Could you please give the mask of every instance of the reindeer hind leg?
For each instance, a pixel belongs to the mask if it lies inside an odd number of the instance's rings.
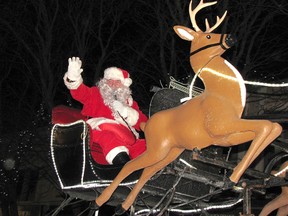
[[[164,159],[153,165],[145,168],[143,171],[143,172],[137,183],[126,199],[122,204],[122,208],[125,210],[129,210],[127,209],[132,205],[136,198],[138,194],[147,181],[157,172],[166,166],[177,158],[184,150],[184,149],[177,148],[173,148]]]
[[[143,168],[148,167],[160,161],[164,158],[166,157],[170,150],[170,148],[162,149],[157,149],[157,151],[153,148],[153,150],[149,150],[147,147],[147,150],[141,155],[125,164],[121,170],[109,186],[105,188],[98,198],[97,196],[95,201],[98,206],[102,205],[109,200],[113,193],[117,188],[122,181],[128,176],[135,171]],[[156,155],[155,152],[157,152],[158,153]]]

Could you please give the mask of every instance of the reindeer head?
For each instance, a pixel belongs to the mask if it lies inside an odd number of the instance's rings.
[[[227,10],[220,19],[217,15],[217,21],[214,26],[210,27],[209,23],[206,17],[205,21],[206,27],[206,32],[201,31],[196,22],[196,16],[197,12],[206,7],[213,5],[217,3],[217,1],[211,2],[203,3],[203,0],[200,1],[200,2],[194,10],[192,10],[192,0],[191,0],[189,6],[189,13],[192,24],[193,30],[189,28],[182,26],[174,26],[174,30],[182,39],[193,42],[193,46],[191,42],[190,56],[192,57],[196,54],[201,53],[201,57],[205,57],[205,55],[210,58],[215,56],[220,55],[227,49],[234,45],[235,41],[230,35],[224,34],[220,34],[210,33],[214,30],[221,24],[226,16]]]

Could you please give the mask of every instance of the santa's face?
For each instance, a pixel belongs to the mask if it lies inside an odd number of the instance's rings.
[[[112,105],[115,100],[117,100],[123,103],[127,103],[127,100],[129,105],[132,101],[131,102],[132,97],[131,96],[131,92],[130,88],[124,85],[123,84],[120,80],[116,80],[108,79],[102,78],[104,79],[101,79],[97,85],[98,85],[101,95],[103,98],[105,104],[109,106]]]
[[[107,79],[106,82],[109,87],[114,90],[121,88],[124,86],[120,80],[117,80]]]

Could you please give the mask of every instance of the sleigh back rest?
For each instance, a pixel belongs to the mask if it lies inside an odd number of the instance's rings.
[[[62,105],[61,105],[54,107],[52,110],[52,124],[56,124],[58,123],[65,124],[72,123],[78,120],[83,120],[87,119],[81,114],[81,110],[74,108]]]
[[[66,187],[78,185],[82,185],[83,184],[85,168],[86,168],[86,151],[85,147],[88,142],[89,144],[89,132],[88,128],[86,124],[82,119],[73,123],[67,124],[55,124],[52,129],[51,134],[51,154],[54,167],[59,181],[62,189]]]

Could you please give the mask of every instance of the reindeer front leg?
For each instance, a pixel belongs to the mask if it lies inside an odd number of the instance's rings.
[[[208,97],[202,102],[201,107],[204,112],[204,118],[203,125],[205,129],[209,135],[212,139],[212,143],[216,145],[223,146],[233,146],[241,144],[246,142],[252,140],[252,141],[246,153],[242,159],[236,167],[235,167],[230,179],[232,182],[237,183],[245,171],[249,166],[270,143],[280,135],[282,131],[282,127],[277,123],[273,123],[267,120],[251,120],[241,119],[237,113],[237,109],[224,105],[224,101],[219,98],[212,98]],[[222,109],[222,112],[218,111]]]
[[[236,183],[237,183],[245,171],[250,165],[260,154],[268,145],[280,135],[282,131],[282,127],[277,123],[273,123],[269,121],[261,120],[240,120],[232,127],[235,129],[242,130],[243,134],[242,135],[246,132],[250,133],[252,130],[255,134],[255,137],[252,142],[246,153],[240,162],[235,168],[231,176],[230,175],[230,180]],[[241,132],[239,135],[241,136]]]
[[[273,123],[269,121],[263,120],[244,120],[240,119],[236,121],[229,122],[230,127],[226,124],[225,130],[228,134],[221,139],[226,141],[226,144],[219,143],[220,146],[232,146],[241,144],[250,140],[248,139],[253,139],[251,144],[246,153],[240,162],[235,168],[230,178],[231,182],[237,183],[245,171],[250,165],[260,154],[268,145],[280,135],[282,131],[282,127],[277,123]]]

